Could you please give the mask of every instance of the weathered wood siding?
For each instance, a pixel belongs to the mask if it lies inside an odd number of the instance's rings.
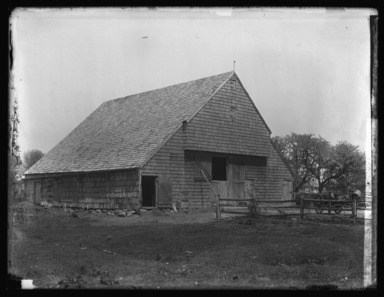
[[[236,82],[236,89],[231,89],[231,83],[227,82],[187,125],[187,148],[193,150],[207,151],[228,153],[261,156],[269,156],[270,137],[269,133],[263,122],[246,93],[237,80]]]
[[[284,182],[287,180],[291,181],[292,177],[288,169],[280,157],[271,143],[270,138],[270,134],[261,117],[254,107],[248,96],[238,80],[234,81],[228,81],[188,124],[186,129],[187,135],[186,148],[190,149],[206,151],[261,156],[267,157],[267,167],[245,164],[245,179],[253,180],[253,195],[262,199],[282,199]]]
[[[78,174],[49,177],[42,178],[41,191],[42,201],[46,201],[56,205],[66,205],[72,207],[111,209],[134,209],[140,206],[141,202],[139,198],[139,178],[137,170],[127,170],[125,171],[115,171],[100,173]]]
[[[256,156],[264,156],[267,160],[266,164],[259,164],[252,162],[234,162],[229,158],[229,165],[232,169],[228,171],[228,179],[242,187],[247,196],[251,195],[261,199],[283,199],[284,180],[292,180],[291,174],[270,142],[270,134],[250,100],[238,81],[236,81],[236,89],[231,88],[232,82],[228,81],[216,94],[197,114],[184,128],[180,128],[168,141],[148,162],[142,169],[142,174],[159,175],[159,187],[163,187],[161,179],[166,180],[166,186],[171,194],[166,197],[159,192],[158,202],[162,204],[168,204],[180,202],[186,206],[188,198],[192,207],[205,207],[210,206],[214,199],[211,189],[194,160],[198,160],[210,177],[212,156],[223,154],[228,157],[232,154]],[[189,153],[185,149],[202,152],[193,154]]]
[[[284,163],[279,155],[271,143],[270,148],[270,153],[269,157],[267,171],[268,169],[267,176],[267,181],[266,185],[267,185],[265,192],[265,197],[268,199],[284,199],[283,195],[284,181],[291,181],[293,180],[292,176]],[[284,197],[287,198],[289,197]]]
[[[34,184],[36,181],[40,181],[40,179],[29,179],[24,181],[24,186],[26,198],[27,201],[34,202]]]
[[[182,191],[184,183],[184,161],[183,138],[183,131],[181,127],[141,169],[141,175],[153,175],[159,177],[158,181],[157,206],[162,207],[171,207],[172,202],[176,202],[177,198]]]
[[[196,166],[195,159],[184,151],[185,135],[181,127],[167,142],[145,165],[141,170],[141,175],[154,175],[159,177],[159,186],[158,184],[159,191],[158,195],[157,206],[164,207],[173,205],[171,203],[180,204],[183,208],[189,206],[193,208],[199,208],[211,206],[211,189],[209,185],[201,175]],[[208,159],[200,159],[205,166],[210,166],[211,160],[209,157]],[[162,188],[168,188],[167,194],[160,190]]]
[[[210,186],[202,175],[200,170],[195,161],[200,162],[205,169],[210,181],[212,168],[212,157],[222,154],[228,158],[228,185],[233,184],[228,188],[227,195],[235,195],[240,197],[242,190],[247,196],[252,196],[262,199],[282,199],[284,182],[293,178],[270,141],[270,133],[238,79],[227,82],[195,116],[190,122],[182,126],[156,153],[140,170],[140,174],[158,176],[157,206],[169,206],[173,203],[179,203],[183,206],[189,205],[196,208],[211,206],[214,199]],[[59,205],[64,203],[70,206],[94,208],[135,208],[141,205],[139,170],[127,170],[99,173],[79,174],[41,178],[41,199]],[[266,163],[249,162],[245,157],[241,162],[241,156],[265,157]],[[191,150],[198,153],[189,154]]]

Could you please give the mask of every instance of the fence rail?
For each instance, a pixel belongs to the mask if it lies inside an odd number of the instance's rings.
[[[343,211],[348,210],[348,211],[352,211],[353,222],[355,223],[356,222],[357,212],[357,203],[358,203],[355,197],[352,198],[352,202],[351,200],[341,200],[319,199],[307,199],[303,197],[303,195],[302,194],[300,201],[300,219],[303,220],[304,218],[304,209],[325,209],[329,211],[336,210],[340,210],[341,212],[340,208],[334,207],[332,207],[332,204],[348,204],[352,206],[349,208],[342,208]],[[322,204],[322,205],[318,207],[311,207],[305,206],[307,201],[310,202],[317,202]]]
[[[302,221],[304,218],[304,210],[316,210],[323,209],[322,210],[335,211],[337,215],[342,211],[351,211],[352,213],[353,222],[356,222],[357,214],[357,210],[370,210],[366,207],[358,207],[362,203],[369,204],[370,200],[358,200],[354,197],[350,200],[320,199],[314,199],[313,196],[320,196],[316,193],[294,193],[294,199],[284,200],[268,200],[246,199],[225,198],[221,198],[219,194],[217,194],[216,207],[216,218],[221,219],[221,213],[236,214],[248,214],[252,215],[255,214],[257,209],[299,209],[299,214]],[[295,203],[296,201],[296,205],[282,205],[276,206],[276,204]],[[322,204],[316,208],[316,204],[312,204],[309,202],[317,202]],[[231,204],[230,202],[239,202],[235,205]],[[248,208],[248,210],[244,212],[244,208]],[[296,199],[299,195],[300,200]],[[236,208],[240,208],[237,211]]]
[[[222,198],[218,195],[216,210],[217,218],[221,219],[221,213],[236,214],[248,214],[253,215],[256,211],[257,208],[270,209],[278,209],[299,208],[299,206],[295,205],[276,206],[264,205],[259,205],[259,203],[275,203],[273,204],[280,203],[293,203],[297,200],[289,199],[291,200],[268,200],[246,199]],[[249,211],[244,211],[228,210],[223,207],[234,208],[243,208],[247,207]],[[245,203],[242,205],[224,204],[221,202],[232,202]],[[248,204],[245,202],[251,202]]]

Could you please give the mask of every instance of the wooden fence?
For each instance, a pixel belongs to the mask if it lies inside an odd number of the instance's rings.
[[[357,212],[358,209],[368,209],[366,208],[358,207],[358,203],[366,203],[369,201],[363,200],[356,201],[356,199],[348,200],[337,200],[315,199],[311,197],[322,195],[317,193],[293,193],[293,200],[268,200],[246,199],[241,199],[221,198],[219,194],[214,191],[212,184],[209,180],[200,162],[194,161],[200,169],[203,176],[210,187],[216,201],[216,218],[221,220],[221,213],[242,214],[246,214],[255,215],[258,208],[269,209],[295,209],[300,208],[300,217],[302,221],[304,217],[304,209],[316,209],[315,207],[311,207],[309,202],[319,202],[327,204],[325,209],[329,211],[336,210],[340,210],[340,207],[332,207],[332,204],[352,204],[351,208],[342,207],[342,211],[351,210],[352,212],[353,221],[356,222]],[[244,212],[241,211],[225,210],[226,205],[232,208],[242,208],[247,207],[248,211]],[[281,206],[276,206],[276,203],[295,203],[295,205]],[[271,203],[275,204],[271,206],[260,206],[259,203]],[[238,205],[228,205],[224,202],[236,202]],[[300,200],[297,199],[300,194]]]
[[[238,214],[248,214],[253,215],[258,208],[269,209],[299,209],[300,211],[295,214],[300,215],[302,221],[304,218],[304,211],[313,209],[314,210],[321,208],[327,211],[340,211],[335,215],[339,215],[343,211],[351,211],[353,220],[355,223],[357,216],[357,210],[369,210],[372,208],[366,207],[359,207],[359,204],[366,204],[370,202],[366,200],[358,200],[354,199],[350,200],[346,200],[314,199],[314,197],[319,196],[319,194],[309,193],[294,193],[295,200],[268,200],[246,199],[236,199],[220,198],[220,195],[217,195],[216,212],[216,218],[221,219],[221,213]],[[295,205],[276,206],[276,204],[283,204],[285,203],[295,203]],[[234,210],[232,209],[240,208],[244,209],[247,206],[248,211]],[[321,203],[321,206],[315,207],[314,203]],[[237,203],[236,205],[228,204],[228,202]],[[299,194],[300,196],[300,200],[296,199]],[[268,205],[259,205],[263,203]],[[226,207],[230,207],[229,211]]]
[[[239,199],[221,198],[219,194],[214,191],[212,184],[209,180],[200,162],[195,161],[199,168],[203,176],[210,188],[215,198],[216,206],[216,218],[221,220],[221,213],[244,214],[248,214],[252,215],[255,213],[259,203],[278,203],[295,202],[295,200],[268,200],[246,199]],[[237,212],[225,210],[225,206],[225,202],[237,202],[237,205],[231,207],[243,208],[247,207],[249,211],[243,212],[235,211]],[[278,207],[274,206],[270,207],[263,207],[264,208],[299,208],[296,206],[284,206]]]
[[[332,211],[338,211],[340,212],[335,214],[339,215],[342,211],[352,211],[352,216],[353,222],[356,222],[357,214],[357,210],[371,210],[371,207],[366,208],[366,205],[370,203],[370,201],[361,199],[357,200],[354,196],[351,200],[346,200],[324,199],[325,198],[319,199],[318,197],[323,195],[317,194],[309,194],[309,199],[307,193],[300,193],[300,219],[303,220],[304,218],[304,210],[306,209],[310,210],[312,209],[316,211],[320,209],[328,211],[329,213]],[[365,207],[358,206],[364,203]],[[313,196],[316,197],[317,195],[317,199],[312,198]],[[312,202],[313,205],[311,206],[310,202]],[[317,206],[314,206],[316,202]],[[294,200],[297,202],[297,199]]]
[[[221,219],[221,213],[238,214],[244,214],[255,215],[258,208],[269,209],[285,209],[294,208],[298,209],[300,207],[296,205],[290,205],[276,206],[276,203],[294,203],[296,200],[269,200],[247,199],[236,199],[220,198],[220,194],[218,197],[216,207],[216,218]],[[235,208],[240,208],[244,209],[246,206],[248,209],[247,211],[243,211],[233,210]],[[233,202],[238,203],[235,205],[231,204],[227,204],[227,202]],[[266,203],[267,205],[260,206],[260,203]],[[274,204],[270,206],[268,204]],[[226,209],[228,206],[230,209]]]

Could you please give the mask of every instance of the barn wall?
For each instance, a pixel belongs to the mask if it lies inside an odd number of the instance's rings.
[[[77,174],[42,178],[41,193],[42,201],[46,201],[56,205],[66,205],[72,207],[111,209],[135,209],[141,205],[139,194],[139,177],[136,170],[128,170],[126,171],[114,171],[102,173]]]
[[[159,176],[159,187],[162,187],[161,183],[166,180],[169,184],[171,194],[166,197],[160,197],[160,206],[171,206],[172,203],[179,204],[183,207],[187,207],[188,203],[193,208],[201,208],[211,206],[215,198],[209,185],[194,160],[200,162],[207,172],[208,178],[211,182],[212,156],[223,156],[229,159],[229,166],[233,166],[233,155],[210,152],[202,152],[184,151],[182,147],[183,143],[182,130],[180,130],[156,153],[142,169],[142,174]],[[269,198],[272,199],[282,199],[283,180],[291,177],[284,164],[278,159],[279,157],[276,152],[276,159],[268,159],[267,164],[272,163],[279,167],[277,172],[270,173],[270,178],[268,178],[269,170],[267,166],[246,161],[252,157],[241,156],[245,161],[239,163],[243,168],[242,180],[250,182],[252,196],[261,199]],[[274,189],[268,188],[268,181],[271,180],[270,184]],[[232,174],[228,171],[228,180]],[[246,183],[243,190],[247,191]]]
[[[141,169],[141,175],[151,175],[158,176],[158,190],[157,207],[171,207],[183,193],[185,166],[184,168],[183,131],[181,127]]]
[[[27,202],[28,201],[33,202],[34,200],[34,183],[37,181],[39,181],[39,179],[26,179],[24,182],[24,188]]]
[[[237,79],[236,80],[236,88],[232,90],[232,84],[229,80],[187,125],[187,148],[193,150],[217,152],[229,153],[245,155],[264,156],[269,156],[270,137],[269,133],[260,116],[256,111],[251,101]]]
[[[213,154],[201,152],[195,152],[185,151],[185,167],[184,176],[185,180],[184,185],[184,189],[189,192],[192,202],[192,206],[197,208],[210,207],[216,201],[215,196],[212,191],[211,186],[209,185],[195,161],[198,161],[205,170],[207,174],[207,177],[211,183],[212,158],[211,160]],[[217,190],[213,184],[213,187],[217,195]]]
[[[244,163],[244,177],[246,188],[251,187],[250,191],[254,197],[261,199],[282,199],[283,193],[283,184],[285,180],[292,180],[292,176],[270,142],[270,134],[245,92],[237,80],[235,89],[231,89],[231,82],[226,83],[216,94],[185,127],[181,127],[167,142],[148,162],[142,169],[142,174],[159,176],[159,195],[158,202],[162,205],[170,206],[172,202],[186,206],[188,199],[191,207],[198,208],[211,206],[214,198],[209,185],[201,174],[195,162],[195,156],[188,155],[184,150],[202,151],[197,159],[210,173],[211,169],[211,157],[216,153],[223,153],[225,157],[234,154],[240,155],[263,156],[268,157],[266,166]],[[162,187],[168,191],[161,191]]]
[[[270,135],[260,116],[256,111],[248,96],[236,78],[236,86],[234,90],[232,81],[228,81],[192,120],[187,125],[187,143],[186,148],[190,149],[215,152],[219,152],[267,157],[267,167],[253,166],[245,163],[245,179],[252,180],[253,190],[253,196],[262,199],[282,199],[283,195],[283,187],[284,181],[292,181],[292,176],[271,143],[270,139]]]
[[[222,198],[242,199],[243,198],[248,199],[253,197],[260,197],[264,196],[265,189],[264,189],[267,171],[267,167],[259,161],[256,161],[254,156],[237,155],[211,152],[197,152],[187,151],[186,154],[186,179],[186,186],[191,189],[193,189],[193,195],[197,201],[204,201],[204,206],[207,206],[216,201],[211,189],[203,176],[199,167],[195,164],[194,160],[197,160],[204,168],[208,174],[208,179],[212,182],[216,195],[220,192],[216,181],[212,181],[212,157],[218,156],[219,157],[227,157],[227,184],[233,190],[226,193],[229,197],[223,197],[223,193],[220,194]],[[239,196],[232,196],[232,193],[237,193]],[[245,193],[238,193],[238,190]],[[256,196],[254,191],[257,190]]]
[[[245,178],[252,181],[252,186],[253,186],[252,190],[253,196],[256,199],[262,199],[266,198],[267,182],[267,167],[259,167],[246,165],[245,168]]]
[[[282,199],[283,195],[283,187],[284,181],[291,181],[293,180],[292,176],[284,163],[271,143],[270,148],[270,151],[267,170],[268,170],[267,175],[267,184],[266,182],[267,188],[265,194],[266,199]]]
[[[211,189],[209,185],[200,175],[196,176],[196,164],[193,158],[188,157],[185,153],[184,148],[186,135],[181,127],[167,142],[145,165],[141,170],[141,175],[154,175],[159,177],[158,182],[159,194],[157,204],[158,207],[171,207],[173,203],[182,207],[201,208],[211,206]],[[167,189],[166,191],[161,189]]]

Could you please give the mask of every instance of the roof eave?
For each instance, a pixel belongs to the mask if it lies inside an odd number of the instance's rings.
[[[82,174],[97,173],[101,173],[115,171],[121,171],[139,169],[139,165],[134,167],[124,168],[107,169],[97,170],[77,171],[63,172],[65,171],[38,173],[31,173],[25,174],[24,180],[25,179],[30,179],[37,178],[45,176],[62,175]]]

